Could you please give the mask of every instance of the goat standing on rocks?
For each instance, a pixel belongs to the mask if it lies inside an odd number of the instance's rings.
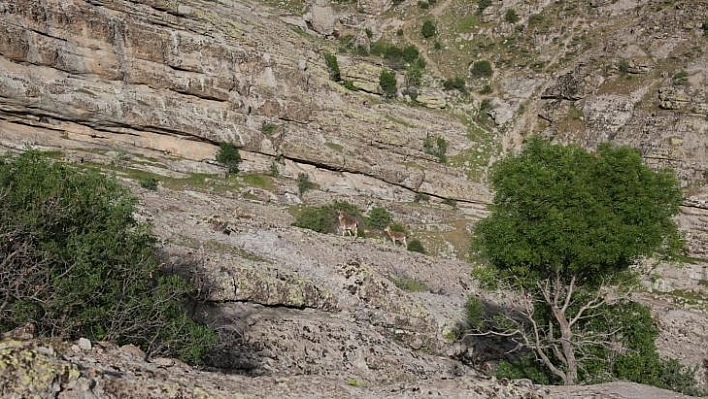
[[[351,234],[356,238],[358,234],[358,222],[353,218],[344,214],[343,211],[340,210],[338,214],[339,228],[344,237],[348,231]]]
[[[389,237],[392,241],[394,245],[395,245],[397,241],[401,243],[404,247],[407,247],[407,238],[405,233],[391,230],[390,226],[387,226],[384,230]]]

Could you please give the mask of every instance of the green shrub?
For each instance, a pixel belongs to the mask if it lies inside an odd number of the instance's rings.
[[[405,1],[403,0],[393,0],[392,2],[394,6],[402,4]]]
[[[471,74],[476,77],[491,77],[493,74],[493,69],[490,62],[486,60],[481,60],[473,63],[471,70]]]
[[[435,50],[441,50],[442,48],[442,47],[441,43],[437,40],[435,40],[433,46]]]
[[[392,223],[391,223],[389,227],[390,227],[391,231],[405,233],[407,234],[407,232],[404,225],[402,223],[398,222],[394,222]]]
[[[456,78],[450,78],[446,79],[443,83],[443,86],[444,90],[451,90],[456,89],[462,93],[466,93],[466,86],[465,81],[463,78],[459,77],[454,77]]]
[[[276,132],[276,131],[278,127],[276,124],[264,121],[261,126],[261,130],[263,134],[269,136]]]
[[[686,85],[688,82],[688,74],[685,70],[681,70],[683,71],[678,72],[672,76],[672,81],[674,85]]]
[[[419,57],[420,55],[419,51],[416,46],[412,45],[408,45],[403,49],[402,54],[404,61],[411,63],[415,62]]]
[[[428,202],[430,199],[430,195],[420,192],[416,192],[414,199],[414,202]]]
[[[345,88],[352,91],[358,91],[358,88],[354,85],[353,81],[349,80],[344,80],[344,82],[343,83]]]
[[[393,218],[389,212],[385,208],[379,207],[374,207],[371,211],[367,220],[367,224],[369,228],[375,229],[382,230],[391,223]]]
[[[397,89],[396,75],[395,72],[387,70],[382,70],[379,77],[379,82],[380,86],[387,97],[392,97],[396,95]]]
[[[396,35],[399,36],[403,36],[404,34],[404,32],[402,28],[400,28],[396,31]]]
[[[156,191],[158,188],[158,181],[155,177],[151,176],[140,179],[140,186],[144,188],[149,190]]]
[[[490,94],[493,92],[493,88],[490,85],[486,84],[488,85],[484,85],[482,89],[478,92],[481,94]]]
[[[407,249],[408,251],[422,253],[420,254],[424,254],[427,252],[426,251],[422,243],[419,239],[413,239],[408,242]]]
[[[361,214],[357,207],[344,201],[336,201],[329,205],[318,207],[303,207],[297,216],[293,226],[310,229],[322,233],[332,234],[338,232],[338,213],[340,210],[345,214],[358,220],[361,220]],[[358,229],[363,232],[363,229]]]
[[[337,82],[341,80],[341,75],[336,55],[329,53],[325,53],[324,55],[326,63],[329,73],[330,77],[333,81]]]
[[[628,73],[629,71],[630,66],[628,61],[626,60],[621,60],[618,65],[618,69],[620,73],[620,74],[624,75]]]
[[[406,87],[410,88],[414,87],[418,87],[421,85],[424,72],[424,69],[420,67],[416,64],[411,65],[406,69],[405,80]]]
[[[305,193],[311,189],[315,188],[315,184],[311,182],[309,175],[305,173],[299,173],[297,179],[298,188],[299,196],[302,197]]]
[[[481,13],[492,4],[492,1],[490,0],[478,0],[478,12]]]
[[[395,277],[389,278],[392,283],[398,288],[407,292],[423,292],[430,291],[429,287],[423,282],[416,279],[404,276],[399,278]]]
[[[436,32],[436,27],[435,23],[431,20],[427,20],[423,23],[421,31],[423,37],[427,39],[432,37],[435,36]]]
[[[419,0],[417,4],[418,4],[418,7],[425,10],[429,8],[430,5],[428,1],[426,0]]]
[[[505,21],[513,24],[517,23],[520,19],[518,15],[514,9],[512,8],[511,8],[506,11],[505,16]]]
[[[447,141],[442,136],[438,136],[433,138],[429,133],[424,140],[423,146],[424,148],[424,152],[430,155],[436,156],[441,163],[446,163],[446,153],[448,145]]]
[[[373,37],[373,33],[371,29],[367,28],[365,29],[365,33],[367,37],[367,38],[371,39]]]
[[[73,339],[84,337],[94,341],[110,340],[122,344],[132,343],[139,346],[150,356],[173,356],[193,364],[200,363],[217,340],[213,330],[192,320],[184,308],[195,289],[179,276],[165,274],[155,247],[156,241],[148,226],[135,220],[137,199],[113,178],[106,177],[95,170],[84,170],[49,160],[37,152],[29,151],[14,159],[7,158],[0,160],[0,260],[0,274],[5,279],[0,288],[4,311],[0,312],[0,333],[30,321],[34,323],[39,335]]]
[[[237,174],[239,171],[239,164],[242,162],[241,157],[237,147],[233,144],[224,142],[219,144],[219,150],[216,156],[216,160],[227,168],[228,173]]]
[[[708,36],[708,19],[705,19],[702,23],[701,27],[703,31],[703,35],[706,36]]]
[[[278,177],[280,174],[278,163],[274,160],[271,163],[269,171],[271,177]]]
[[[533,14],[531,15],[530,15],[527,23],[529,27],[534,27],[543,25],[545,21],[545,18],[540,14]]]
[[[293,225],[299,227],[308,229],[322,233],[332,233],[336,230],[335,225],[335,221],[336,215],[332,213],[330,208],[326,207],[304,207],[299,213]]]

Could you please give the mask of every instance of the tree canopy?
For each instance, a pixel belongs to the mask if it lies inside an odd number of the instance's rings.
[[[678,212],[682,197],[678,181],[671,170],[655,171],[643,164],[640,154],[635,149],[603,143],[599,145],[597,151],[590,153],[576,145],[559,145],[534,137],[528,140],[520,154],[502,159],[492,167],[491,180],[495,194],[490,216],[477,224],[473,248],[500,270],[534,281],[558,273],[566,282],[573,276],[579,282],[596,283],[626,268],[639,257],[650,255],[664,243],[673,244],[678,234],[672,216]]]

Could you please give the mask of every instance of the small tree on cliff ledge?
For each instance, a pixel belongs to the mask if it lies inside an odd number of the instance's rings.
[[[673,173],[668,170],[654,171],[643,164],[639,153],[634,149],[603,144],[592,154],[575,145],[561,146],[534,137],[528,141],[520,154],[502,159],[493,166],[491,180],[495,193],[491,214],[476,224],[472,250],[492,264],[482,274],[504,282],[522,293],[526,303],[520,305],[520,316],[497,318],[497,322],[477,329],[478,334],[491,334],[512,337],[535,354],[537,360],[565,385],[578,382],[579,360],[576,356],[585,356],[587,345],[613,341],[610,336],[623,331],[598,331],[588,326],[588,319],[600,316],[608,303],[608,288],[630,273],[628,269],[639,257],[652,255],[657,250],[678,250],[683,244],[672,217],[678,212],[682,197],[679,185]]]

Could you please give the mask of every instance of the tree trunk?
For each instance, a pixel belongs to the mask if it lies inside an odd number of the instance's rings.
[[[566,377],[564,381],[564,385],[572,385],[576,383],[577,379],[577,363],[572,342],[573,333],[569,322],[562,310],[553,304],[551,304],[552,310],[557,322],[558,322],[561,334],[561,345],[567,368]]]

